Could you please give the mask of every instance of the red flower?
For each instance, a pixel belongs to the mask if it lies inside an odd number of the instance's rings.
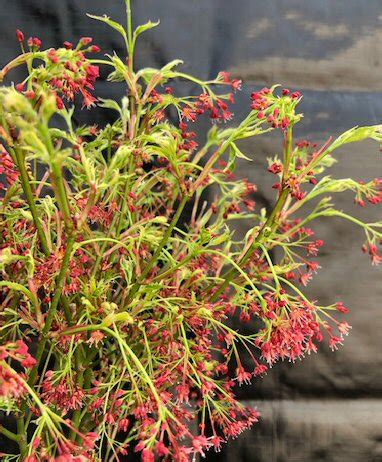
[[[201,457],[205,457],[205,455],[204,451],[209,449],[212,445],[212,442],[207,439],[204,435],[200,435],[192,439],[192,446],[196,454],[197,452],[203,456]]]
[[[169,450],[162,441],[159,441],[157,444],[156,449],[157,454],[160,458],[161,457],[168,455],[170,451]]]
[[[239,385],[242,385],[243,383],[250,384],[251,382],[251,380],[252,374],[244,370],[245,369],[241,366],[239,366],[236,370],[236,375],[237,375],[236,379],[239,383]]]
[[[38,50],[40,49],[42,45],[42,41],[39,38],[35,37],[30,37],[28,40],[28,46],[33,49]]]
[[[20,43],[24,41],[25,37],[23,32],[21,30],[17,29],[16,31],[16,35],[17,39]]]
[[[182,117],[189,121],[195,122],[196,120],[197,115],[195,111],[196,110],[191,107],[184,107],[182,113]]]
[[[273,163],[268,169],[269,172],[274,174],[278,174],[283,171],[283,165],[279,163]]]
[[[257,365],[254,371],[254,375],[257,376],[261,376],[265,374],[268,370],[268,366],[267,366],[264,364],[260,364],[258,365]]]
[[[225,83],[230,83],[231,81],[230,73],[225,71],[221,71],[219,74],[219,75]]]
[[[346,313],[345,314],[349,312],[349,309],[348,308],[344,306],[342,302],[339,302],[335,305],[337,310],[342,313]]]
[[[4,175],[7,182],[10,187],[19,179],[19,172],[17,168],[14,163],[12,158],[2,145],[0,143],[0,175]]]
[[[348,335],[349,331],[351,328],[351,326],[346,322],[340,322],[342,323],[338,323],[337,327],[339,332],[343,335]]]
[[[236,79],[231,82],[232,89],[235,91],[241,90],[242,86],[242,80]]]
[[[87,46],[91,44],[93,40],[91,37],[82,37],[80,40],[80,44],[84,45],[82,46]]]
[[[338,345],[342,345],[343,340],[339,337],[331,335],[333,336],[330,337],[329,344],[330,347],[333,351],[338,349]]]
[[[144,449],[142,452],[142,462],[155,462],[155,458],[154,453],[151,449]]]

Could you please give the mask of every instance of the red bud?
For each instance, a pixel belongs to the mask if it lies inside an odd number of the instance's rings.
[[[16,31],[16,35],[17,39],[20,43],[24,41],[25,37],[23,32],[21,30],[17,29]]]
[[[90,45],[91,42],[92,44],[93,39],[90,37],[83,37],[80,39],[80,43],[84,46]]]

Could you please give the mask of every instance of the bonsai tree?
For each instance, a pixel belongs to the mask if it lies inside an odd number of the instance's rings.
[[[341,317],[349,310],[338,300],[326,307],[306,297],[303,290],[319,267],[315,258],[323,244],[311,227],[320,217],[340,217],[365,230],[364,252],[378,265],[382,223],[365,223],[337,209],[330,196],[351,189],[359,206],[382,201],[382,182],[376,178],[365,182],[333,178],[328,172],[340,147],[370,138],[382,142],[381,126],[355,127],[321,145],[294,138],[294,128],[303,116],[297,111],[302,94],[275,86],[252,92],[247,117],[233,124],[230,107],[242,83],[225,72],[206,82],[180,71],[181,60],[174,61],[161,68],[136,69],[133,56],[140,34],[158,25],[152,22],[133,28],[130,1],[126,0],[127,28],[106,17],[90,16],[114,28],[126,45],[126,57],[112,53],[99,60],[93,55],[101,50],[86,36],[76,44],[65,42],[63,47],[44,50],[41,41],[17,31],[22,53],[2,69],[0,93],[1,182],[0,223],[0,403],[2,411],[15,417],[0,427],[3,437],[17,445],[2,457],[6,461],[122,461],[127,454],[140,453],[144,462],[159,460],[187,461],[237,436],[258,421],[259,411],[243,406],[235,397],[235,387],[265,374],[279,359],[293,361],[315,351],[324,339],[335,351],[351,327]],[[253,201],[254,184],[233,174],[238,159],[250,160],[253,153],[242,153],[240,140],[274,132],[282,132],[284,142],[277,157],[269,160],[269,174],[275,176],[275,201],[269,210],[259,209]],[[126,90],[121,101],[97,98],[93,90],[102,65],[110,82],[124,82]],[[94,126],[89,112],[87,125],[77,125],[73,117],[79,106],[90,109],[93,105],[113,111],[114,118],[104,126]],[[180,95],[174,91],[173,81],[186,80],[200,88],[196,94]],[[195,126],[206,117],[213,121],[204,141],[196,140]],[[27,68],[27,78],[14,86],[7,78],[19,65]],[[242,241],[234,236],[234,222],[240,218],[248,224],[248,232]],[[252,359],[252,368],[242,366],[243,352]],[[232,320],[237,314],[241,323],[234,328]]]

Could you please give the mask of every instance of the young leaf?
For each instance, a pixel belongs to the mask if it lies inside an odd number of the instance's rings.
[[[126,44],[127,44],[127,40],[128,41],[126,32],[123,26],[115,21],[111,20],[107,15],[100,16],[88,14],[86,15],[92,19],[100,21],[105,23],[114,29],[117,30],[124,39]]]
[[[230,147],[233,149],[234,155],[238,158],[244,159],[248,161],[252,161],[252,159],[251,159],[244,154],[237,146],[234,142],[230,143]]]
[[[327,152],[331,152],[341,146],[348,143],[357,142],[362,141],[366,139],[373,139],[377,141],[382,141],[382,125],[373,125],[375,126],[354,127],[340,135],[328,148]]]
[[[134,32],[133,38],[134,44],[139,36],[140,35],[146,31],[154,28],[160,24],[160,21],[153,22],[150,20],[145,24],[138,26]]]
[[[114,110],[120,113],[121,115],[121,109],[119,105],[115,100],[109,99],[99,98],[99,101],[98,106],[104,108]]]
[[[172,70],[175,67],[179,65],[183,64],[183,60],[179,59],[174,59],[166,65],[160,70],[164,73],[165,73]]]

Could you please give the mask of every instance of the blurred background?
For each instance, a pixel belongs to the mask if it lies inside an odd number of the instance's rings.
[[[238,119],[249,110],[249,94],[255,89],[278,83],[304,94],[301,111],[306,115],[297,132],[299,136],[319,143],[355,125],[382,123],[382,0],[376,0],[234,0],[135,0],[133,4],[136,24],[160,18],[161,27],[144,35],[138,50],[138,66],[162,66],[172,59],[183,58],[185,70],[206,79],[213,77],[222,69],[245,81],[234,110]],[[320,353],[295,364],[278,364],[264,379],[239,389],[241,399],[258,408],[263,416],[259,424],[230,444],[219,454],[208,454],[207,461],[252,462],[382,462],[382,318],[381,313],[382,283],[382,267],[371,267],[369,260],[361,251],[363,232],[338,219],[318,223],[315,228],[326,244],[318,259],[322,269],[308,287],[308,293],[323,304],[343,301],[351,310],[347,320],[354,328],[340,351],[333,353],[323,345]],[[65,40],[76,42],[80,36],[92,36],[105,52],[123,52],[118,34],[86,17],[86,13],[105,14],[122,23],[125,14],[122,0],[0,0],[0,58],[2,66],[19,52],[15,28],[42,39],[44,47],[59,46]],[[237,175],[256,182],[260,192],[254,197],[259,207],[268,207],[273,201],[272,175],[265,174],[266,158],[281,152],[281,138],[274,134],[247,142],[242,148],[255,161],[238,166]],[[382,157],[375,143],[362,143],[347,147],[336,154],[338,161],[331,173],[338,178],[370,179],[382,175]],[[382,220],[382,207],[369,207],[357,210],[358,216],[367,221]],[[100,96],[117,97],[124,90],[117,85],[105,85],[101,80],[97,88]],[[336,197],[338,207],[348,211],[353,209],[353,198],[345,194]],[[95,112],[97,122],[102,123],[109,115],[104,112]],[[81,118],[89,117],[84,110]],[[245,231],[238,226],[238,233]]]

